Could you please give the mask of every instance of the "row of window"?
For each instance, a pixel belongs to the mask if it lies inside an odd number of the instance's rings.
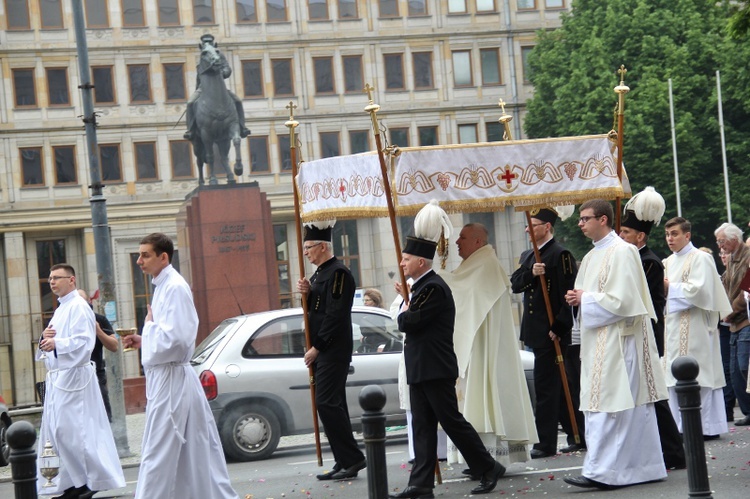
[[[38,2],[41,29],[64,29],[62,0],[5,0],[8,30],[27,30],[31,28],[30,18],[33,7],[29,4]],[[237,23],[284,22],[289,20],[287,0],[234,0]],[[360,19],[357,0],[307,0],[307,11],[310,20]],[[108,0],[84,0],[85,25],[90,28],[110,28]],[[142,27],[146,25],[146,13],[143,0],[120,0],[123,27]],[[497,11],[497,0],[448,0],[448,12],[452,14],[468,13],[470,8],[479,13]],[[179,0],[157,0],[158,26],[178,26],[182,23]],[[216,24],[214,0],[192,0],[192,15],[194,24]],[[378,0],[378,15],[383,18],[402,17],[399,0]],[[426,16],[430,14],[428,0],[408,0],[406,15],[411,16]],[[537,0],[516,0],[517,10],[537,10]],[[561,9],[565,7],[565,0],[543,0],[546,9]]]
[[[312,57],[316,95],[336,95],[340,93],[363,93],[365,78],[362,55],[344,55],[336,58],[330,56]],[[266,98],[266,75],[271,77],[274,97],[290,97],[295,96],[293,62],[291,58],[273,58],[268,61],[260,60],[241,60],[243,98]],[[129,103],[134,104],[147,104],[153,102],[149,64],[131,64],[126,66],[129,86]],[[14,88],[16,108],[38,107],[35,80],[35,70],[31,68],[14,68],[12,72]],[[67,68],[44,68],[48,92],[47,101],[50,107],[71,105]],[[162,65],[163,82],[166,102],[182,102],[186,100],[185,63],[166,63]],[[116,101],[114,66],[93,66],[91,70],[94,87],[94,103],[101,105],[114,105]],[[416,90],[434,89],[433,52],[411,52],[412,88]],[[407,57],[403,52],[382,54],[385,72],[386,92],[407,90],[405,61]],[[481,86],[494,86],[503,84],[499,48],[483,48],[478,50]],[[452,56],[454,88],[475,86],[475,79],[473,67],[475,54],[473,50],[454,50]],[[522,56],[525,62],[530,47],[522,47]],[[343,82],[343,88],[337,88],[337,82]]]

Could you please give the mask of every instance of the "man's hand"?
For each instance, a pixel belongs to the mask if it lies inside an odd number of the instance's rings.
[[[545,264],[543,263],[534,263],[532,267],[532,273],[534,276],[538,276],[546,274],[545,273]]]
[[[548,332],[549,336],[552,341],[559,341],[560,337],[556,335],[556,334],[551,331]]]
[[[133,335],[121,336],[123,346],[126,348],[141,348],[142,338],[140,335],[136,334],[131,334]]]
[[[312,347],[305,353],[304,357],[304,361],[306,366],[309,367],[314,363],[319,353],[319,351],[316,347]]]
[[[297,285],[297,291],[301,293],[308,293],[310,289],[310,283],[306,278],[302,278],[298,280]]]
[[[54,351],[55,347],[54,337],[56,336],[56,331],[49,325],[43,332],[42,339],[39,344],[40,350],[47,352]]]
[[[581,298],[584,291],[580,289],[574,289],[568,291],[565,296],[566,303],[571,306],[579,306],[581,302]]]

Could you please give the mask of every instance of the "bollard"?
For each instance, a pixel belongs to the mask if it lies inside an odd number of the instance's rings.
[[[12,472],[12,480],[15,491],[15,499],[37,499],[37,479],[36,452],[34,446],[36,439],[36,431],[33,425],[26,421],[17,421],[11,425],[7,432],[7,441],[11,450],[9,459]]]
[[[364,439],[366,447],[368,490],[368,499],[382,499],[388,497],[387,471],[385,453],[385,427],[386,417],[382,410],[386,401],[386,395],[382,387],[375,385],[368,385],[361,390],[359,397],[359,403],[364,411],[361,419]]]
[[[675,388],[678,399],[682,421],[682,427],[686,451],[689,492],[689,497],[711,498],[712,496],[709,483],[702,426],[700,386],[696,380],[699,372],[699,366],[696,360],[689,356],[681,356],[674,360],[671,367],[672,373],[677,380]]]

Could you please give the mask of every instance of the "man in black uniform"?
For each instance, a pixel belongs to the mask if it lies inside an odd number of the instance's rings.
[[[538,245],[542,263],[536,263],[533,248],[526,251],[520,256],[520,266],[510,277],[513,293],[524,293],[524,309],[521,326],[521,340],[534,351],[534,381],[536,396],[535,420],[539,441],[530,452],[532,459],[554,456],[557,452],[558,420],[567,434],[567,445],[560,452],[574,452],[585,448],[583,415],[579,409],[578,391],[570,390],[580,439],[576,442],[570,419],[553,340],[558,339],[562,355],[567,364],[566,352],[570,342],[570,335],[573,322],[571,310],[564,298],[567,291],[573,289],[577,273],[577,265],[571,253],[554,239],[554,224],[558,218],[558,212],[550,208],[544,208],[531,213],[531,226],[525,227],[529,237],[533,235]],[[554,321],[550,324],[539,275],[545,275]],[[577,358],[569,362],[578,362]]]
[[[481,475],[480,484],[472,490],[472,494],[488,493],[494,489],[498,480],[505,472],[505,468],[491,457],[474,428],[459,412],[455,385],[458,374],[458,365],[453,344],[455,306],[451,290],[444,280],[431,269],[437,243],[426,239],[408,236],[401,263],[405,275],[414,279],[411,289],[412,298],[408,306],[404,303],[398,316],[399,329],[405,333],[404,354],[413,420],[415,447],[415,461],[410,475],[409,486],[401,492],[388,496],[396,499],[433,498],[434,474],[437,456],[437,429],[439,423],[459,450],[471,469]]]
[[[665,210],[664,200],[652,187],[648,188],[632,197],[626,205],[619,235],[622,239],[638,248],[657,319],[652,324],[659,356],[664,357],[665,334],[664,313],[666,302],[664,283],[664,267],[661,260],[647,245],[648,236],[652,227],[659,222]],[[662,400],[654,403],[664,462],[667,469],[682,469],[686,467],[686,463],[682,437],[674,420],[667,400]],[[658,208],[649,210],[647,208],[654,207]]]
[[[313,366],[316,390],[315,397],[318,413],[323,424],[335,461],[331,471],[316,476],[320,480],[341,480],[356,477],[361,469],[366,468],[366,461],[353,436],[346,396],[346,383],[353,347],[351,312],[355,291],[355,282],[350,270],[334,256],[331,242],[333,223],[324,222],[305,226],[303,249],[305,256],[317,269],[309,281],[305,278],[298,280],[297,290],[307,294],[308,313],[312,347],[305,353],[304,360],[307,367]]]

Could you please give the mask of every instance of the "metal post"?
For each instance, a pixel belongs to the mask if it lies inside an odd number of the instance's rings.
[[[71,0],[76,40],[80,85],[83,109],[83,121],[85,126],[91,184],[91,194],[90,201],[92,216],[92,223],[98,280],[100,310],[112,322],[116,322],[116,310],[110,237],[107,215],[106,200],[103,195],[99,161],[99,152],[96,131],[96,115],[94,111],[91,80],[82,0]],[[128,446],[124,409],[118,402],[120,395],[112,392],[112,398],[114,402],[112,428],[119,456],[131,455]],[[109,360],[114,363],[121,362],[121,356],[114,356]],[[113,371],[122,372],[122,367],[113,365]]]
[[[385,429],[386,417],[382,410],[386,401],[386,394],[382,387],[375,385],[368,385],[361,390],[359,397],[359,402],[364,411],[362,417],[362,425],[364,441],[366,446],[366,454],[368,470],[367,476],[368,480],[368,499],[382,499],[388,496],[387,471],[385,453]]]
[[[727,221],[732,224],[732,214],[730,198],[729,181],[728,174],[726,150],[725,136],[724,129],[723,110],[721,88],[720,72],[718,69],[716,72],[717,96],[718,114],[719,126],[721,142],[722,160],[724,180],[726,206],[727,208]]]
[[[708,476],[702,427],[700,386],[696,380],[699,372],[699,365],[693,357],[683,356],[677,358],[672,364],[672,373],[677,380],[675,389],[677,394],[682,421],[682,426],[686,451],[689,491],[689,497],[712,498]]]
[[[11,425],[7,432],[7,442],[11,449],[9,458],[16,499],[37,499],[37,478],[36,453],[34,447],[36,439],[36,431],[33,425],[26,421],[17,421]]]
[[[670,108],[670,116],[672,140],[673,157],[675,184],[677,211],[677,215],[681,217],[682,216],[681,203],[680,189],[677,152],[676,139],[676,133],[674,115],[674,108],[672,88],[672,80],[671,77],[668,81],[669,98]]]

